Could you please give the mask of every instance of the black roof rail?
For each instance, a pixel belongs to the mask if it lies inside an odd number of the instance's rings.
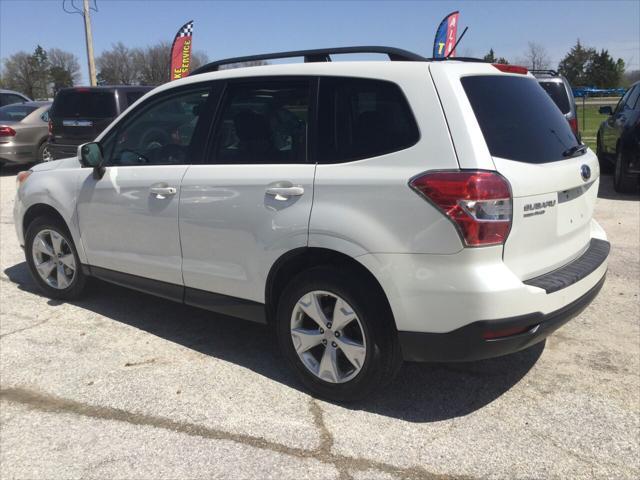
[[[554,70],[546,69],[536,69],[534,70],[529,70],[529,72],[535,75],[536,74],[546,74],[552,76],[558,76],[558,72]]]
[[[279,59],[297,57],[304,57],[305,62],[331,62],[331,55],[342,54],[367,53],[376,53],[388,55],[389,59],[393,61],[425,61],[429,59],[415,53],[405,50],[392,47],[378,46],[355,46],[353,47],[343,47],[293,51],[263,54],[231,58],[211,62],[200,67],[193,71],[190,75],[195,75],[208,72],[218,71],[220,66],[239,63],[264,60]]]

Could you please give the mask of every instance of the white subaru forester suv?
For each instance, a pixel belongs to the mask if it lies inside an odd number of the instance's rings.
[[[35,281],[48,296],[69,300],[79,295],[90,276],[237,318],[266,323],[275,331],[284,356],[307,389],[322,397],[342,401],[358,399],[391,380],[403,361],[469,361],[512,353],[541,341],[588,305],[604,283],[609,247],[604,231],[592,218],[600,180],[597,156],[578,141],[559,109],[525,68],[465,60],[430,61],[407,51],[383,47],[355,47],[261,55],[210,63],[184,79],[162,85],[138,100],[93,142],[79,147],[78,157],[42,164],[19,174],[14,214],[17,233]],[[242,61],[304,56],[305,63],[218,70],[221,65]],[[329,62],[331,54],[367,51],[388,54],[390,61]]]

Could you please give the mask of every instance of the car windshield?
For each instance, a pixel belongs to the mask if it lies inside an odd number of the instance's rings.
[[[565,114],[569,113],[571,109],[569,100],[566,88],[562,82],[550,81],[541,81],[540,85],[547,93],[552,99],[564,115]]]
[[[579,143],[569,124],[552,100],[538,84],[536,80],[529,77],[517,77],[513,75],[488,75],[463,77],[461,82],[477,119],[491,155],[496,157],[528,163],[542,163],[565,160]]]
[[[56,97],[50,113],[51,118],[109,118],[117,116],[115,94],[111,91],[98,91],[92,90],[78,89],[76,90],[65,90],[60,92]]]
[[[10,105],[0,108],[0,120],[9,121],[21,121],[28,115],[37,109],[39,107],[31,106],[27,106],[20,104],[13,104],[15,105]]]

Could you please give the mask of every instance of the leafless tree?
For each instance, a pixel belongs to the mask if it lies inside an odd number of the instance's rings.
[[[529,42],[523,59],[519,60],[518,63],[520,63],[532,70],[536,70],[549,69],[551,62],[545,48],[541,45],[535,42]]]
[[[36,98],[41,76],[36,69],[31,55],[24,51],[20,51],[10,56],[4,61],[3,76],[3,83],[5,87],[23,93],[32,98]]]
[[[140,71],[139,65],[136,60],[136,51],[128,48],[121,41],[112,46],[112,49],[104,52],[95,60],[99,70],[98,79],[100,84],[111,85],[130,85],[138,83]]]
[[[144,85],[159,85],[168,81],[170,77],[170,53],[171,45],[167,42],[160,42],[160,43],[141,49],[135,50],[134,55],[135,60],[139,68],[139,82]]]

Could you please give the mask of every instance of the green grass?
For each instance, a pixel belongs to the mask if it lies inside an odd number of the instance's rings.
[[[601,123],[608,117],[598,113],[598,109],[604,105],[585,105],[584,110],[580,99],[576,99],[577,107],[578,126],[582,136],[582,141],[590,147],[595,153],[596,147],[596,137],[598,129]],[[616,98],[612,103],[612,109],[617,102]]]

